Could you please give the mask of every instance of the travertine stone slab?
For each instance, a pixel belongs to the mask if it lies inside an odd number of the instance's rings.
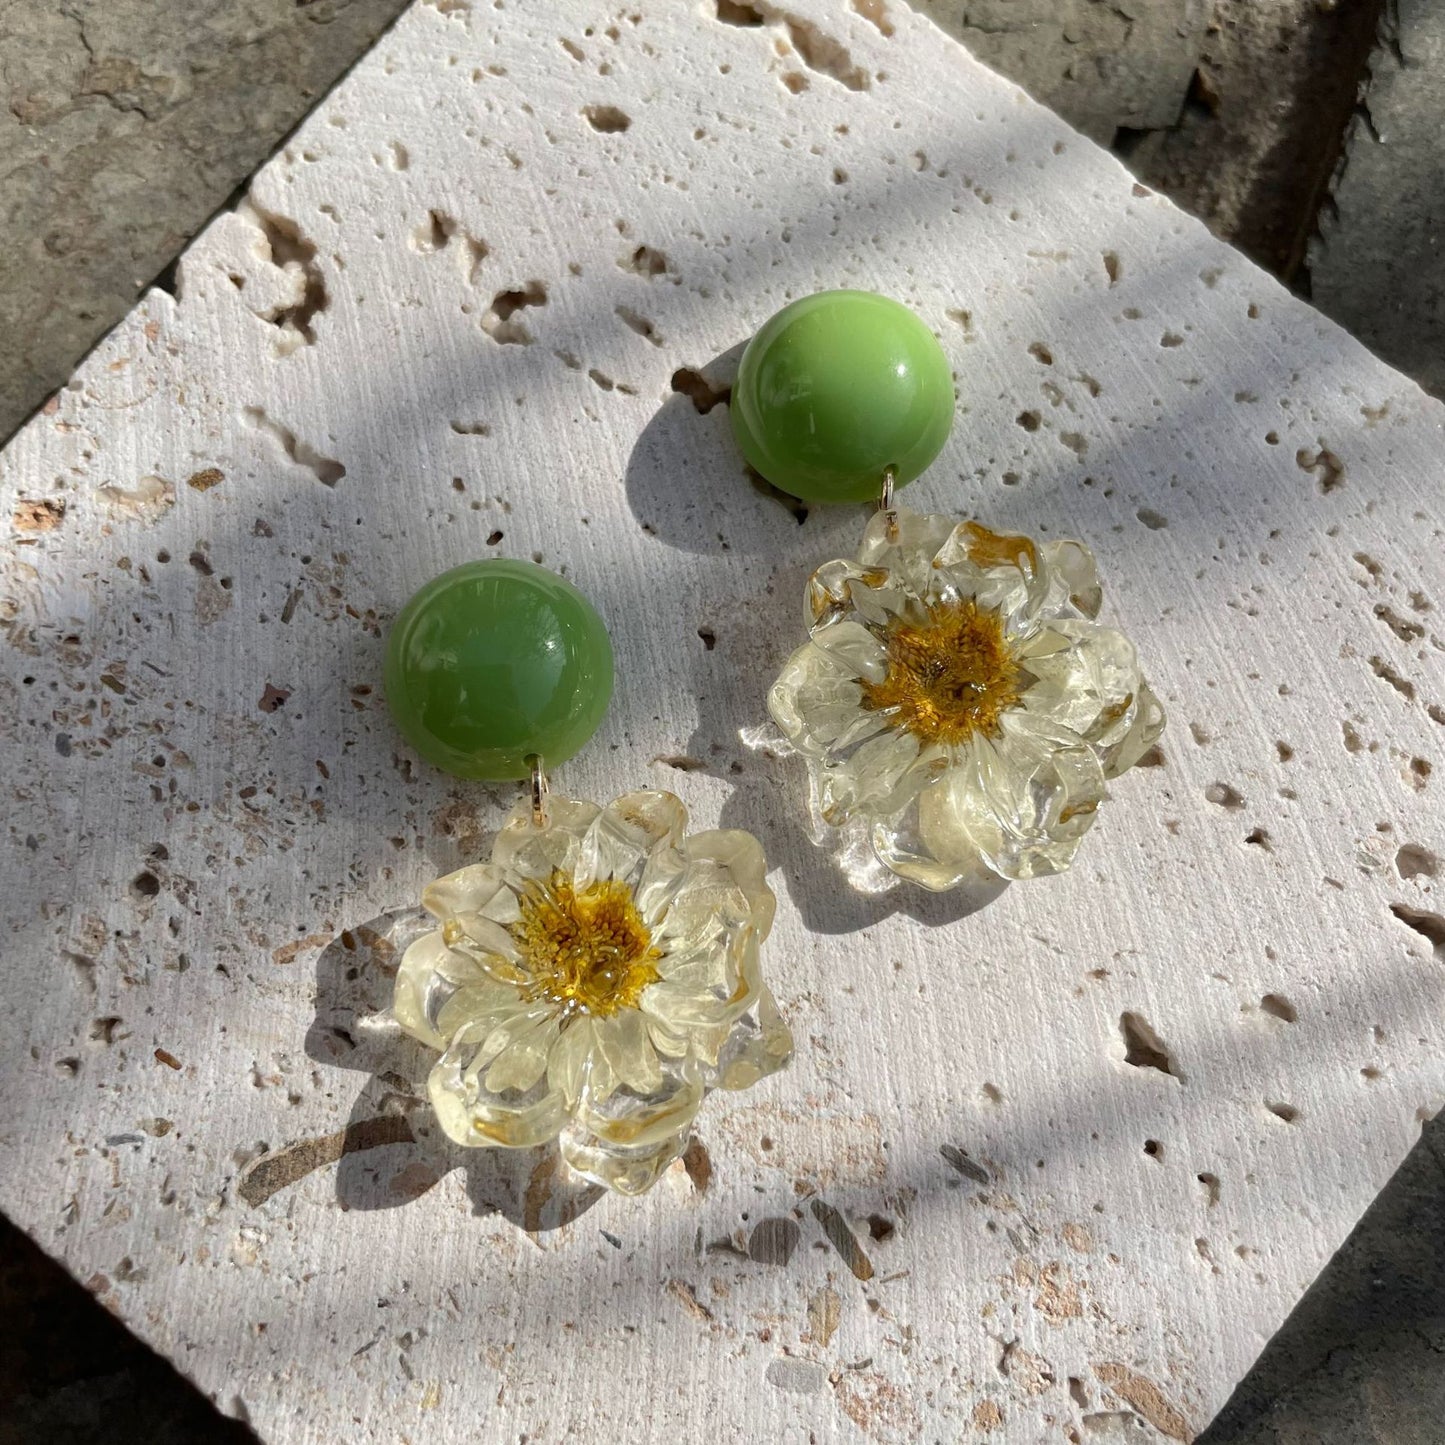
[[[1203,1426],[1445,1098],[1442,917],[1442,409],[917,17],[896,4],[636,5],[607,18],[581,3],[419,4],[184,258],[178,299],[153,293],[4,454],[3,680],[5,968],[0,1203],[142,1335],[271,1441],[565,1438],[1187,1440]],[[461,1156],[432,1137],[413,1098],[421,1060],[368,1018],[388,997],[386,924],[434,873],[475,856],[513,796],[454,784],[407,759],[378,694],[385,623],[419,582],[456,561],[495,552],[564,568],[612,623],[621,679],[609,722],[555,784],[583,797],[667,785],[695,812],[762,835],[781,902],[769,969],[801,1048],[795,1068],[747,1098],[710,1100],[691,1156],[644,1201],[593,1200],[536,1157]],[[1123,778],[1072,875],[1011,888],[980,913],[909,891],[859,899],[803,837],[800,769],[745,747],[776,666],[801,636],[800,590],[811,565],[854,544],[861,511],[794,513],[749,486],[716,396],[750,330],[787,299],[829,285],[874,286],[913,304],[941,336],[959,376],[958,429],[911,503],[1095,546],[1112,616],[1138,640],[1173,718],[1158,765]]]

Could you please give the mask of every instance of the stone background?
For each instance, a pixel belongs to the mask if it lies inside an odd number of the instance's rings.
[[[1441,254],[1438,76],[1445,61],[1445,10],[1420,0],[1020,0],[915,0],[919,9],[1129,164],[1436,394],[1445,394],[1445,261]],[[10,434],[117,320],[404,5],[387,0],[0,0],[0,335],[0,438]],[[1445,1133],[1438,1121],[1204,1437],[1208,1445],[1304,1445],[1308,1442],[1438,1442],[1445,1389]],[[0,1441],[246,1440],[249,1430],[221,1417],[166,1364],[150,1354],[15,1229],[0,1230]],[[853,0],[866,15],[878,0]]]

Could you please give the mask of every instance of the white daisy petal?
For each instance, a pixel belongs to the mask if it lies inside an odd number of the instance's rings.
[[[1076,733],[1021,711],[1006,717],[1002,737],[977,740],[960,766],[930,802],[938,809],[923,814],[922,834],[936,858],[958,858],[960,835],[967,835],[985,864],[1003,877],[1014,880],[1053,874],[1068,867],[1104,796],[1104,774],[1093,751]]]
[[[662,1086],[662,1074],[657,1055],[650,1040],[643,1015],[635,1009],[623,1009],[612,1015],[595,1021],[594,1028],[597,1045],[621,1084],[642,1096],[655,1091]]]
[[[432,1069],[428,1079],[428,1092],[442,1128],[453,1141],[466,1146],[530,1147],[555,1137],[567,1117],[561,1095],[541,1082],[524,1093],[494,1094],[486,1089],[473,1065],[478,1046],[478,1028],[472,1027],[460,1031]]]
[[[1082,736],[1095,750],[1108,778],[1126,771],[1159,735],[1163,726],[1163,712],[1145,683],[1133,644],[1120,631],[1085,620],[1063,619],[1044,629],[1022,653],[1023,665],[1036,681],[1021,698],[1025,710],[1048,718]]]
[[[508,891],[503,873],[491,864],[473,864],[434,881],[422,891],[422,905],[436,917],[443,920],[464,912],[483,913],[497,895]]]

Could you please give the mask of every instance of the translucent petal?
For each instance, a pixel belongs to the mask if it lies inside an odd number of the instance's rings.
[[[812,643],[828,658],[840,665],[843,676],[880,680],[886,672],[887,654],[883,643],[873,630],[856,620],[841,619],[813,628],[810,635]]]
[[[499,1094],[510,1090],[525,1094],[540,1081],[547,1067],[550,1049],[556,1037],[557,1027],[555,1019],[546,1019],[511,1040],[488,1067],[485,1076],[485,1088],[489,1093]]]
[[[569,1109],[575,1108],[587,1084],[594,1065],[595,1043],[592,1018],[584,1015],[574,1018],[562,1029],[553,1043],[548,1060],[548,1078],[550,1085],[560,1093]]]
[[[1027,670],[1036,680],[1023,697],[1023,707],[1075,732],[1093,747],[1108,778],[1129,768],[1162,731],[1163,713],[1144,681],[1133,644],[1118,630],[1080,619],[1061,619],[1040,632],[1023,650],[1022,659]]]
[[[920,835],[933,857],[945,862],[963,859],[965,839],[970,840],[984,862],[1003,877],[1016,880],[1056,873],[1068,867],[1104,796],[1104,774],[1093,750],[1076,733],[1020,710],[1005,716],[1003,734],[996,739],[976,738],[963,762],[920,807]]]
[[[435,1013],[434,1024],[437,1034],[444,1039],[450,1039],[462,1028],[472,1024],[482,1024],[492,1029],[506,1022],[527,1006],[514,987],[484,979],[455,989]]]
[[[573,878],[580,888],[597,879],[619,879],[630,882],[636,881],[649,854],[660,846],[675,847],[681,840],[687,821],[686,808],[675,795],[661,791],[643,791],[620,796],[600,812],[584,834]]]
[[[1046,611],[1057,616],[1066,605],[1089,620],[1097,617],[1102,604],[1102,589],[1099,581],[1096,562],[1091,550],[1082,542],[1072,539],[1063,539],[1044,543],[1040,549],[1050,574],[1050,591]]]
[[[793,745],[805,754],[822,755],[833,749],[845,748],[884,729],[888,722],[880,713],[864,711],[858,673],[853,667],[809,642],[792,654],[770,691],[768,701],[770,713]]]
[[[582,1176],[625,1195],[639,1194],[652,1186],[670,1163],[682,1152],[702,1098],[702,1085],[680,1077],[669,1077],[662,1092],[644,1099],[620,1090],[601,1105],[580,1110],[561,1136],[561,1153],[568,1164]]]
[[[438,973],[438,964],[448,953],[439,928],[416,940],[405,951],[396,977],[392,1007],[394,1016],[404,1030],[422,1042],[438,1049],[446,1048],[446,1040],[437,1031],[433,1018],[454,988]],[[439,993],[445,995],[439,999],[433,997]]]
[[[1166,716],[1162,704],[1146,682],[1141,681],[1135,716],[1128,732],[1117,741],[1113,756],[1106,765],[1106,777],[1117,777],[1135,765],[1152,746],[1165,729]]]
[[[472,864],[436,880],[423,889],[422,905],[437,918],[444,920],[462,913],[483,914],[497,894],[508,891],[503,873],[491,864]]]
[[[634,1009],[624,1009],[609,1017],[594,1021],[594,1030],[598,1047],[621,1085],[644,1096],[662,1087],[663,1076],[656,1052],[649,1038],[645,1021],[641,1013]]]
[[[805,625],[816,640],[836,624],[847,621],[881,625],[904,605],[910,594],[906,578],[893,576],[886,567],[868,566],[846,559],[832,559],[822,564],[811,576],[805,590]]]
[[[598,805],[553,794],[547,800],[548,827],[540,829],[532,824],[530,800],[524,800],[515,808],[495,840],[492,857],[493,866],[523,879],[548,877],[555,869],[574,875],[588,828],[602,810]]]
[[[823,817],[831,826],[838,826],[857,813],[871,818],[891,816],[942,771],[947,761],[945,751],[935,746],[921,748],[917,739],[907,732],[887,731],[860,744],[848,757],[830,758],[819,769],[820,803]]]
[[[464,1034],[478,1040],[472,1058],[463,1065],[465,1077],[474,1081],[499,1057],[517,1042],[535,1038],[546,1032],[553,1039],[556,1033],[555,1010],[547,1001],[524,1004],[519,1001],[515,1007],[489,1016],[481,1015],[474,1021],[460,1024],[454,1036],[459,1039]]]
[[[648,857],[634,892],[636,905],[645,924],[655,934],[671,907],[679,891],[685,884],[689,866],[686,855],[679,849],[668,846],[659,846]]]
[[[933,560],[957,524],[955,518],[934,514],[921,514],[898,506],[891,526],[888,515],[880,511],[873,514],[868,522],[856,556],[863,566],[884,568],[916,597],[925,597],[931,582]]]
[[[1029,631],[1049,601],[1050,573],[1043,552],[1032,539],[1021,535],[996,533],[975,521],[964,521],[954,529],[934,560],[935,574],[948,582],[962,597],[972,597],[981,609],[999,613],[1004,619],[1005,632],[1010,636]],[[944,585],[941,579],[934,587],[940,591]]]
[[[766,985],[759,984],[754,1009],[735,1022],[711,1060],[713,1067],[703,1076],[709,1085],[732,1091],[745,1089],[786,1066],[793,1054],[793,1040]]]
[[[430,1072],[427,1089],[441,1126],[451,1140],[466,1146],[530,1147],[555,1137],[567,1118],[560,1092],[548,1088],[544,1079],[525,1093],[496,1094],[485,1088],[472,1065],[478,1049],[478,1029],[469,1027],[458,1034]]]
[[[624,1196],[637,1196],[652,1188],[671,1163],[683,1153],[689,1130],[683,1128],[652,1145],[624,1149],[608,1146],[582,1130],[570,1131],[563,1135],[560,1148],[563,1159],[581,1177]]]
[[[947,778],[926,788],[899,813],[872,826],[870,841],[875,855],[892,873],[936,892],[951,889],[976,876],[994,877],[984,868],[971,835],[956,826],[953,812],[940,819],[937,815],[941,802],[947,798],[950,784]]]
[[[741,890],[749,905],[752,924],[760,941],[766,938],[771,930],[777,899],[766,881],[766,863],[761,844],[755,836],[743,830],[719,829],[696,834],[686,840],[686,854],[692,861],[711,863],[727,875]]]
[[[621,1148],[648,1147],[689,1129],[704,1094],[702,1085],[682,1072],[671,1072],[665,1075],[658,1089],[645,1097],[626,1091],[617,1091],[601,1101],[589,1098],[574,1114],[576,1123],[605,1145]]]

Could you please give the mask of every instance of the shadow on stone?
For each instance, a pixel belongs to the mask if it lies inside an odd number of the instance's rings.
[[[248,1164],[237,1190],[242,1199],[254,1208],[319,1168],[336,1165],[335,1190],[342,1209],[374,1210],[403,1207],[424,1195],[455,1169],[462,1171],[474,1215],[499,1214],[531,1233],[550,1231],[574,1221],[595,1204],[606,1191],[571,1174],[555,1144],[531,1149],[469,1149],[456,1144],[441,1131],[426,1095],[426,1076],[436,1055],[403,1033],[387,1014],[397,967],[406,946],[430,925],[429,915],[417,908],[384,913],[338,935],[318,957],[316,1011],[304,1045],[309,1057],[320,1064],[367,1074],[344,1130],[298,1140],[268,1151]]]

